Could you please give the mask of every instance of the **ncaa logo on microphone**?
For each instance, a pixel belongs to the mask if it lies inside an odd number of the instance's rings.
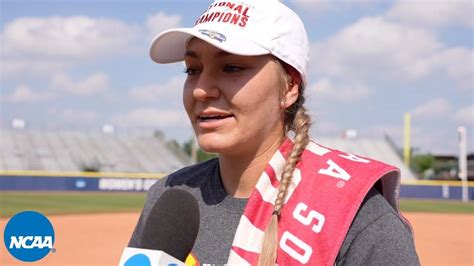
[[[28,262],[32,262],[37,261],[45,257],[51,251],[55,252],[53,246],[55,238],[54,229],[47,217],[40,213],[33,211],[23,211],[13,216],[6,225],[4,232],[4,242],[7,249],[12,256],[21,261]]]

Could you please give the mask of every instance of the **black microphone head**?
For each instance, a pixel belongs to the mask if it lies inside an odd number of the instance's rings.
[[[188,192],[178,189],[168,189],[163,192],[158,200],[153,206],[148,218],[145,222],[143,230],[143,237],[140,248],[159,250],[163,251],[179,260],[184,262],[191,251],[193,247],[198,233],[200,221],[199,205],[195,197]]]

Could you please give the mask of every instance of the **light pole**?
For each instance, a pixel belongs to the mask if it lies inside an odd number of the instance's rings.
[[[459,169],[459,176],[462,181],[462,198],[463,202],[468,202],[469,198],[468,191],[467,170],[467,145],[466,132],[466,128],[462,126],[460,126],[459,128],[458,126],[459,140],[459,157],[458,161]]]

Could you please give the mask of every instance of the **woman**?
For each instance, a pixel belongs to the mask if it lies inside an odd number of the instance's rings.
[[[410,227],[398,212],[397,195],[400,172],[395,168],[376,161],[324,147],[309,140],[310,119],[304,107],[304,88],[307,84],[309,60],[307,35],[299,16],[277,0],[242,0],[238,1],[215,1],[197,20],[193,28],[167,30],[157,36],[152,44],[150,52],[152,59],[159,63],[185,61],[187,78],[183,90],[183,102],[201,149],[219,154],[218,158],[182,169],[157,182],[149,191],[147,201],[129,246],[140,246],[143,225],[153,204],[164,190],[170,187],[177,187],[189,191],[195,195],[200,205],[201,225],[190,260],[202,264],[227,264],[292,265],[298,264],[319,265],[359,265],[374,264],[417,265],[418,261],[414,246]]]

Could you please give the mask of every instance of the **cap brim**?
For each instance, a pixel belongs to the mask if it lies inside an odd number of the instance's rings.
[[[251,56],[269,54],[270,52],[254,42],[250,40],[239,30],[233,30],[228,28],[221,31],[201,29],[194,27],[196,28],[179,28],[167,30],[156,36],[151,44],[150,51],[150,56],[152,60],[158,63],[170,63],[183,61],[186,50],[186,42],[192,37],[198,38],[226,52],[238,55]],[[225,32],[226,35],[221,34],[218,32]],[[209,34],[209,32],[214,33],[218,34]]]

